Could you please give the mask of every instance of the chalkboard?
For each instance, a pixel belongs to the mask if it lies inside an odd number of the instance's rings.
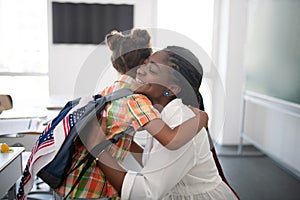
[[[294,0],[250,0],[248,6],[248,15],[247,34],[244,55],[244,64],[246,72],[246,90],[259,93],[298,104],[300,104],[300,1]]]
[[[67,44],[99,44],[105,40],[105,35],[112,31],[112,30],[125,31],[129,30],[133,28],[134,20],[134,6],[125,4],[110,4],[88,3],[80,3],[52,2],[52,13],[53,35],[53,43],[56,44],[64,43]]]

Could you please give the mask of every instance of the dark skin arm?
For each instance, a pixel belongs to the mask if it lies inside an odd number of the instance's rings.
[[[130,147],[130,151],[133,156],[138,163],[142,166],[142,156],[144,149],[138,144],[134,141],[133,140]]]
[[[182,146],[192,138],[193,134],[191,134],[185,133],[184,138],[179,136],[179,137],[173,134],[174,130],[171,129],[171,132],[169,136],[163,133],[168,129],[167,125],[164,130],[162,130],[155,135],[154,137],[162,144],[168,145],[169,149],[176,149],[181,147]],[[138,144],[137,143],[133,141],[131,144],[130,151],[135,159],[139,162],[140,165],[142,165],[142,154],[144,149]],[[206,113],[202,112],[200,114],[200,120],[198,129],[200,130],[203,126],[207,128],[207,123],[208,117]],[[146,126],[146,130],[155,132],[156,131],[151,128],[153,127],[157,127],[155,128],[159,129],[159,125],[160,121],[159,122],[155,122],[151,124],[151,123]],[[196,115],[200,111],[196,108],[190,107]],[[167,144],[167,143],[169,139],[172,144]],[[162,127],[165,123],[163,122]],[[179,125],[177,128],[179,129]],[[185,132],[184,128],[182,127]]]
[[[127,173],[127,171],[119,165],[119,163],[107,152],[105,151],[98,156],[99,162],[98,160],[97,164],[102,171],[108,179],[109,181],[117,191],[120,197],[121,195],[121,191],[123,183],[125,176]]]
[[[203,127],[207,127],[208,117],[207,113],[198,109],[191,107],[191,108],[196,115],[192,118],[184,122],[173,129],[171,129],[167,124],[166,126],[165,122],[160,119],[155,119],[147,123],[143,128],[164,146],[168,149],[171,150],[175,150],[180,148],[181,147],[193,138]]]

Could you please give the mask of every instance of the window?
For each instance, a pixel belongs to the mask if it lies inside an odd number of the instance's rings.
[[[13,98],[14,104],[15,106],[30,102],[34,105],[42,104],[47,101],[48,95],[48,47],[47,0],[29,0],[25,1],[21,0],[0,0],[0,83],[0,93],[10,94]],[[41,102],[42,98],[44,102]]]

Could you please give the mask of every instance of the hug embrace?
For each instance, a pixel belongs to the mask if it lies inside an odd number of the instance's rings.
[[[114,31],[106,36],[106,43],[111,52],[111,61],[114,68],[119,72],[120,76],[114,83],[98,93],[105,96],[126,87],[134,92],[132,94],[108,103],[97,121],[91,124],[97,133],[86,137],[84,142],[79,136],[74,139],[74,149],[71,166],[64,181],[55,191],[55,199],[62,199],[69,193],[68,199],[92,198],[103,199],[207,199],[224,200],[239,199],[237,195],[227,182],[219,163],[208,132],[208,116],[204,111],[204,105],[202,97],[199,91],[203,75],[203,69],[197,57],[186,48],[177,46],[168,46],[153,53],[151,45],[151,36],[147,30],[135,29],[126,34]],[[100,143],[130,128],[134,131],[130,134],[123,135],[116,144],[111,144],[94,157],[98,157],[84,173],[76,187],[71,189],[83,168],[81,167],[71,170],[80,163],[92,149]],[[134,171],[125,169],[122,164],[129,151],[142,167],[141,171]],[[134,139],[135,133],[142,130],[148,132],[146,144],[143,148]]]

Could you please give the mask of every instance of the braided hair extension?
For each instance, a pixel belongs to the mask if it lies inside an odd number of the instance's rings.
[[[136,71],[137,66],[143,64],[144,60],[148,58],[152,54],[152,50],[150,42],[151,37],[147,30],[137,29],[133,29],[130,33],[125,35],[117,31],[112,31],[110,34],[106,35],[106,43],[111,51],[112,51],[111,60],[114,67],[119,73],[124,74],[130,70],[135,69],[134,71]]]
[[[171,67],[177,71],[178,71],[181,76],[187,81],[195,94],[197,98],[197,100],[196,105],[191,95],[188,90],[182,89],[180,93],[176,96],[182,98],[183,102],[186,104],[192,105],[198,107],[202,110],[204,110],[204,105],[202,96],[200,92],[199,93],[199,88],[201,84],[203,75],[203,70],[201,65],[197,57],[190,51],[189,50],[182,47],[176,46],[169,46],[162,50],[167,52],[169,56],[169,60],[171,63]],[[183,81],[178,81],[178,84],[181,85],[183,84]]]

